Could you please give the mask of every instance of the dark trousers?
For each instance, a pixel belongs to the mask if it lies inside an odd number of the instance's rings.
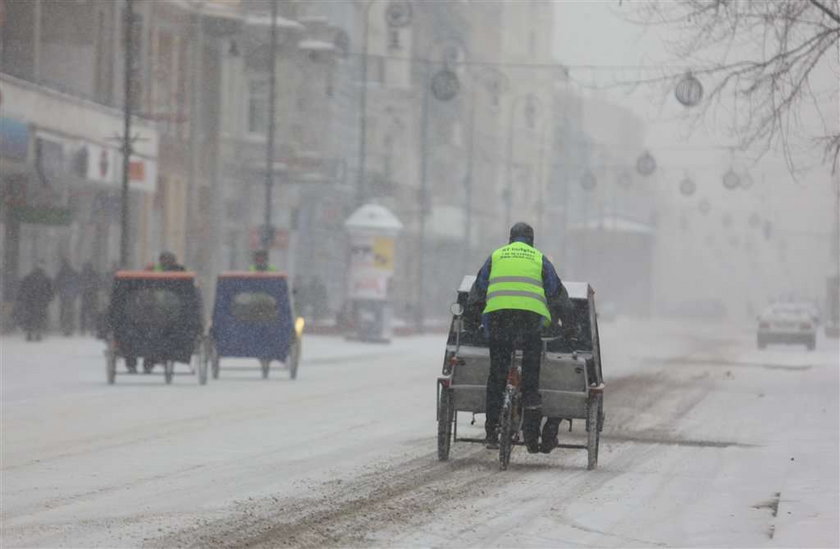
[[[540,362],[542,349],[541,334],[542,316],[529,311],[511,310],[494,311],[488,314],[490,364],[490,371],[487,382],[486,403],[486,420],[485,427],[488,435],[493,434],[498,426],[507,374],[511,364],[511,357],[517,343],[523,352],[521,388],[525,415],[525,423],[523,427],[526,432],[538,430],[541,417],[539,387]]]
[[[61,330],[64,335],[72,335],[75,328],[75,318],[76,312],[75,303],[76,299],[73,297],[61,297],[59,301],[59,317]]]
[[[97,328],[97,320],[98,310],[96,296],[89,296],[83,295],[81,302],[80,321],[80,331],[83,333],[95,332]]]

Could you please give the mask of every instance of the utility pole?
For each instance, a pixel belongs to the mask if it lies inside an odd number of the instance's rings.
[[[474,84],[471,96],[471,102],[469,114],[469,130],[470,134],[469,147],[467,157],[467,165],[464,183],[465,187],[465,214],[464,243],[462,254],[464,261],[464,265],[462,269],[462,273],[468,272],[471,257],[472,231],[472,200],[473,180],[474,158],[476,142],[475,129],[476,93],[476,87]]]
[[[422,332],[424,321],[425,279],[424,272],[426,240],[426,221],[429,198],[427,176],[428,139],[429,97],[429,86],[428,82],[431,72],[427,63],[423,80],[423,98],[421,106],[420,171],[419,222],[419,246],[418,255],[417,284],[418,292],[416,310],[416,326]]]
[[[368,0],[363,12],[363,46],[361,60],[361,70],[359,118],[358,176],[357,183],[357,206],[362,206],[367,199],[366,162],[366,121],[368,76],[369,32],[369,24],[370,8],[374,4],[374,0]]]
[[[129,202],[130,156],[132,151],[131,138],[131,111],[132,91],[133,45],[133,0],[125,0],[124,79],[124,125],[122,149],[123,158],[121,196],[121,229],[120,252],[120,267],[124,269],[129,266]]]
[[[271,7],[270,54],[268,119],[266,157],[265,201],[264,222],[261,238],[262,249],[268,250],[274,237],[272,225],[272,200],[273,180],[275,139],[276,73],[277,28],[278,0],[272,0]]]

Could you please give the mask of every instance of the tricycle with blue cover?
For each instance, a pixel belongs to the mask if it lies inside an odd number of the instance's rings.
[[[302,347],[303,318],[295,317],[288,282],[285,274],[274,272],[254,272],[234,271],[220,274],[217,281],[212,323],[208,342],[211,372],[214,379],[219,377],[221,358],[255,358],[259,360],[263,379],[268,377],[271,362],[275,360],[283,363],[288,370],[292,379],[296,379]]]
[[[206,362],[203,352],[203,311],[200,293],[196,285],[195,272],[120,271],[115,274],[110,303],[106,316],[108,347],[106,351],[107,365],[106,371],[108,384],[114,384],[117,373],[117,360],[122,357],[129,373],[137,373],[137,361],[142,358],[144,374],[151,373],[155,365],[163,365],[165,382],[171,384],[176,363],[189,364],[192,373],[197,371],[200,384],[206,377]]]

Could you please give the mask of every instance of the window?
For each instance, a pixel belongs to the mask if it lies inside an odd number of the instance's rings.
[[[388,32],[388,48],[391,50],[401,50],[400,33],[399,29],[394,28],[390,28]]]
[[[236,294],[233,299],[231,311],[234,317],[240,320],[248,322],[267,322],[275,320],[278,314],[277,300],[272,296],[264,292],[242,292]]]
[[[249,133],[264,135],[267,133],[268,122],[267,118],[268,110],[268,96],[269,88],[267,79],[263,77],[249,79],[248,85],[248,122],[247,129]]]
[[[174,292],[162,289],[141,289],[135,291],[128,297],[125,309],[126,318],[132,323],[141,325],[148,324],[158,326],[165,326],[180,322],[182,299]]]

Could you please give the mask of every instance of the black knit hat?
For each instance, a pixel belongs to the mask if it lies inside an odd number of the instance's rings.
[[[512,226],[510,230],[510,242],[524,239],[527,244],[533,246],[534,240],[534,229],[529,224],[522,222],[518,222]]]

